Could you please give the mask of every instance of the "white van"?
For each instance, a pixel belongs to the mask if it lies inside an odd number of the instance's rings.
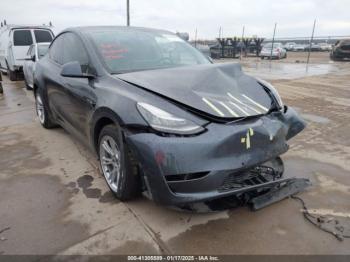
[[[0,28],[0,70],[3,72],[8,74],[10,80],[14,81],[17,79],[17,75],[23,71],[23,66],[26,56],[28,50],[31,45],[36,43],[49,42],[53,41],[54,35],[50,27],[46,26],[28,26],[10,25],[6,25]]]

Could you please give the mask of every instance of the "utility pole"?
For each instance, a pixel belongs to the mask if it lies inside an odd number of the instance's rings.
[[[127,1],[126,5],[127,3],[127,26],[130,26],[130,5],[129,0],[125,0]]]
[[[197,29],[196,27],[195,34],[195,47],[197,47]]]
[[[275,36],[277,23],[275,23],[273,35],[272,44],[271,48],[270,61],[272,60],[273,49],[274,45]]]
[[[243,42],[245,30],[245,26],[243,26],[242,34],[241,41],[240,57],[240,61],[242,58],[242,54]]]
[[[316,22],[316,18],[314,21],[312,33],[309,44],[309,47],[307,61],[307,66],[309,63],[310,55],[312,44],[312,42],[314,37],[314,33]]]

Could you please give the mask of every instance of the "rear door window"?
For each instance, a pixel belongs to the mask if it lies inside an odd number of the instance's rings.
[[[33,44],[33,42],[32,35],[30,30],[15,30],[13,34],[13,42],[14,46],[28,46],[32,44]]]
[[[34,32],[35,38],[37,43],[47,42],[51,42],[52,40],[52,36],[50,32],[51,31],[45,30],[34,30]]]
[[[49,51],[49,55],[52,60],[61,65],[63,64],[63,40],[65,36],[65,34],[62,34],[56,38],[50,47]]]

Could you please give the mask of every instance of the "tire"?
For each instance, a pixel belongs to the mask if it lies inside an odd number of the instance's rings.
[[[100,166],[102,173],[111,192],[121,201],[125,201],[133,199],[140,195],[141,191],[141,187],[140,178],[138,172],[137,164],[131,153],[123,142],[123,136],[119,125],[115,124],[105,126],[100,133],[98,143],[98,150]],[[118,173],[112,173],[117,169],[119,169]],[[105,150],[105,146],[106,144],[109,150]],[[105,162],[112,163],[106,166]],[[112,149],[111,153],[107,152]],[[116,162],[120,162],[117,165]]]
[[[125,201],[133,199],[140,195],[141,191],[141,186],[137,163],[123,141],[123,135],[118,124],[114,125],[108,125],[103,128],[99,135],[98,146],[98,152],[101,171],[111,192],[121,201]]]
[[[32,89],[28,84],[26,79],[24,76],[24,81],[26,90],[32,90]]]
[[[17,79],[17,73],[16,72],[9,69],[8,68],[7,75],[8,75],[10,80],[12,81],[16,81]]]
[[[47,108],[47,104],[44,98],[43,99],[42,91],[41,89],[37,89],[35,93],[35,107],[37,115],[39,119],[40,124],[45,128],[48,129],[55,127],[55,125],[49,113]]]
[[[330,59],[334,61],[342,61],[342,59],[338,57],[335,56],[334,53],[330,53]]]

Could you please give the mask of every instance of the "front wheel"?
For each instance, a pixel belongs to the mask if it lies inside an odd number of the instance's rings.
[[[119,200],[124,201],[132,199],[139,195],[141,191],[140,188],[140,181],[137,164],[131,153],[127,148],[123,141],[123,136],[119,126],[117,125],[109,125],[103,128],[99,136],[98,149],[99,152],[100,166],[105,179],[110,189]]]
[[[24,81],[26,90],[32,90],[32,89],[29,85],[25,76],[24,77]]]

